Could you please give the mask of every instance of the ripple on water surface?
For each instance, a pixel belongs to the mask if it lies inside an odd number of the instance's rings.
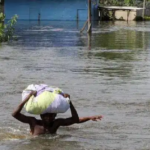
[[[38,25],[34,23],[17,27],[18,40],[2,46],[0,52],[0,84],[0,112],[0,149],[8,150],[12,149],[17,150],[43,149],[45,150],[50,148],[55,149],[103,149],[112,150],[116,149],[121,150],[142,150],[150,148],[149,140],[150,138],[149,129],[150,101],[149,97],[150,79],[149,35],[150,22],[132,22],[128,23],[124,22],[120,22],[110,23],[106,22],[93,24],[93,32],[90,43],[86,33],[80,33],[79,30],[83,26],[84,22],[80,22],[78,28],[75,23],[43,22],[43,25]],[[21,92],[27,85],[33,83],[46,83],[50,85],[58,86],[66,92],[71,94],[71,98],[80,116],[89,116],[101,113],[104,117],[102,121],[98,122],[94,122],[90,121],[86,123],[64,128],[60,128],[56,137],[47,136],[34,138],[31,138],[29,134],[29,127],[15,120],[11,117],[11,113],[21,100]],[[60,117],[66,117],[71,116],[69,112],[57,116]],[[28,114],[23,111],[23,113]]]

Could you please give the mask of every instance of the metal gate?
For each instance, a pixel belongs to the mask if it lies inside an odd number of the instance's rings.
[[[78,20],[86,20],[87,18],[87,10],[86,12],[87,7],[86,4],[87,0],[5,0],[4,11],[5,9],[6,19],[10,19],[13,15],[17,14],[19,17],[18,19],[23,20],[64,20],[62,21],[71,20],[76,20],[78,17]]]

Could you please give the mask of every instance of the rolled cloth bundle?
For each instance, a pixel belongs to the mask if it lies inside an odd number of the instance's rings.
[[[30,84],[24,91],[23,89],[22,96],[22,101],[24,101],[27,96],[31,93],[32,90],[37,91],[37,95],[35,96],[31,96],[30,98],[25,105],[25,109],[28,113],[35,114],[40,115],[38,114],[53,113],[62,113],[66,112],[69,108],[70,106],[69,102],[69,98],[64,98],[62,95],[63,91],[62,90],[58,88],[50,87],[48,85],[42,84],[38,85]]]

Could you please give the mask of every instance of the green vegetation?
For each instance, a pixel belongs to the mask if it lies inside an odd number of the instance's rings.
[[[4,23],[5,19],[5,15],[2,13],[0,13],[0,43],[3,42],[10,41],[8,40],[13,39],[14,32],[15,28],[14,27],[17,21],[18,16],[16,15],[15,15],[10,19],[12,20],[9,20],[6,24]]]
[[[100,5],[104,5],[111,6],[109,5],[113,6],[111,5],[120,6],[143,6],[143,1],[145,0],[99,0]],[[146,3],[150,2],[150,0],[146,0]]]
[[[134,1],[136,0],[100,0],[100,4],[103,5],[109,5],[122,6],[133,6],[134,5]]]
[[[150,21],[150,16],[145,16],[144,19],[146,21]]]
[[[136,4],[135,0],[124,0],[125,5],[128,6],[135,6]]]

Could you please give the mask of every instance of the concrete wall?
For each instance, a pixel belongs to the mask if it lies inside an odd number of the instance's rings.
[[[79,8],[78,15],[78,19],[81,20],[87,20],[87,8],[88,4],[86,3],[89,1],[85,0],[5,0],[4,8],[6,16],[6,19],[10,19],[13,15],[17,14],[19,17],[19,19],[28,20],[38,20],[39,16],[41,20],[76,20],[77,18],[77,11]]]
[[[142,10],[133,11],[135,10],[133,10],[129,12],[129,13],[128,15],[128,11],[117,10],[115,13],[115,17],[116,19],[120,19],[132,21],[133,20],[137,17],[141,17],[142,15]]]

